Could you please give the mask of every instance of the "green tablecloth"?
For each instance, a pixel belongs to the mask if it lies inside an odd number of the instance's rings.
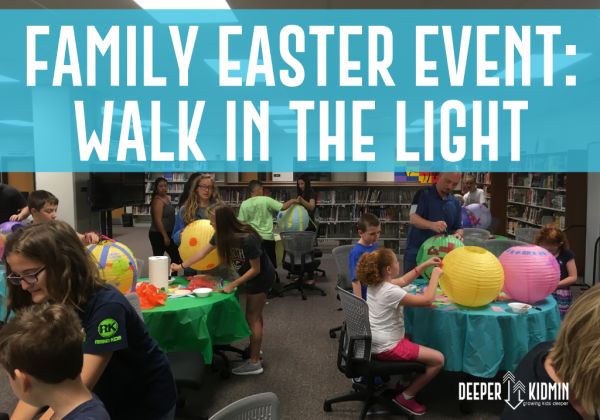
[[[417,308],[405,307],[404,314],[406,331],[411,335],[414,342],[439,350],[445,355],[445,370],[463,372],[479,377],[488,378],[495,376],[499,370],[514,370],[526,353],[539,343],[555,339],[560,325],[560,318],[556,302],[552,296],[536,304],[540,310],[532,309],[524,314],[514,314],[506,304],[511,300],[494,302],[483,307],[472,309],[451,303],[439,288],[433,307]],[[415,282],[418,287],[414,293],[421,293],[423,289],[423,282]]]
[[[250,331],[236,294],[213,293],[209,296],[204,298],[187,297],[167,298],[166,305],[143,311],[143,316],[151,336],[158,342],[161,349],[167,352],[180,351],[201,351],[207,364],[212,363],[212,346],[236,342],[249,336]],[[187,285],[187,280],[179,277],[174,284]]]
[[[515,238],[511,238],[501,235],[493,235],[493,237],[492,239],[504,240],[513,239]]]

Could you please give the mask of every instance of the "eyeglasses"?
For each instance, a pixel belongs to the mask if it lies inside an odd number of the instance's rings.
[[[22,280],[23,281],[30,285],[36,284],[38,281],[38,275],[47,268],[44,266],[32,273],[19,275],[12,273],[7,276],[7,280],[12,284],[16,286],[20,285]]]
[[[209,190],[213,188],[213,186],[211,185],[198,185],[197,187],[198,189],[202,189]]]

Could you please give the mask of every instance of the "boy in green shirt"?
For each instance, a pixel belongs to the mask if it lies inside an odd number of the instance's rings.
[[[270,197],[262,195],[264,194],[262,182],[257,180],[251,180],[248,185],[250,197],[242,202],[239,212],[238,219],[251,225],[259,234],[263,240],[263,248],[276,269],[277,267],[275,242],[273,232],[273,215],[288,208],[292,205],[297,203],[297,199],[292,199],[282,203]]]

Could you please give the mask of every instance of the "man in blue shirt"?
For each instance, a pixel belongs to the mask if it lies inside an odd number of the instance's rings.
[[[443,233],[452,234],[462,240],[463,235],[460,204],[453,193],[461,178],[461,173],[440,173],[437,184],[421,189],[415,194],[410,211],[410,223],[404,260],[404,274],[416,267],[416,256],[421,245],[429,238],[437,234]]]

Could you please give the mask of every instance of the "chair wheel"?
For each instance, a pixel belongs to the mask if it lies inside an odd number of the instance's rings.
[[[330,338],[335,339],[337,337],[335,332],[331,331],[329,333]]]
[[[307,300],[307,297],[304,295],[302,295],[302,300]]]
[[[227,369],[222,369],[220,373],[220,377],[223,379],[229,379],[231,375],[231,371]]]
[[[323,410],[326,412],[331,412],[332,410],[332,405],[330,404],[331,403],[325,402],[323,406]]]
[[[322,291],[321,294],[322,296],[326,296],[328,294],[326,292]]]

